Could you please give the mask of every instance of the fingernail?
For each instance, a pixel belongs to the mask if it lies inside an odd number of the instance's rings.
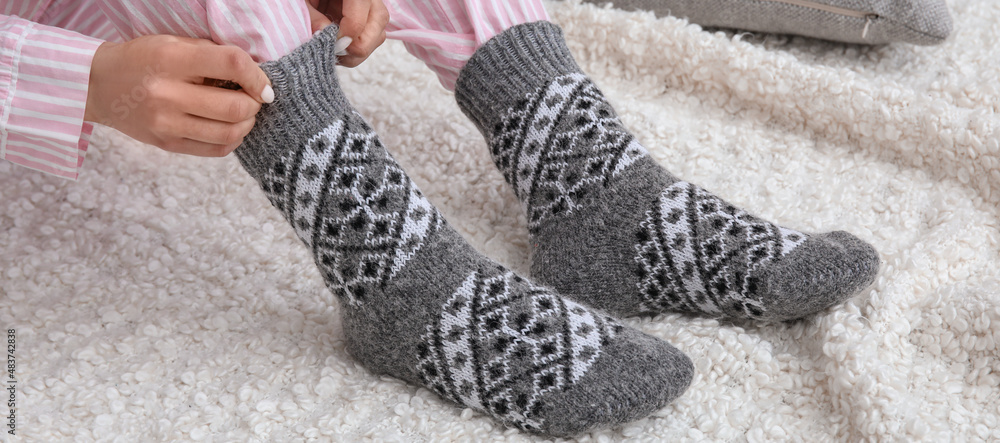
[[[336,41],[334,48],[335,55],[339,56],[343,56],[347,55],[346,49],[350,46],[353,41],[352,37],[342,37]]]
[[[272,103],[275,98],[275,94],[273,89],[271,85],[266,85],[261,94],[261,98],[264,103]]]

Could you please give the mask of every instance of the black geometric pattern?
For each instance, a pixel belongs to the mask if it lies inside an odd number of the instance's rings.
[[[759,318],[765,313],[761,301],[750,297],[758,293],[757,282],[752,273],[790,252],[807,239],[806,234],[778,226],[753,216],[694,185],[679,180],[664,190],[654,208],[648,211],[636,234],[636,272],[640,279],[639,287],[643,300],[640,309],[652,313],[671,311],[699,312],[716,316],[726,315]]]
[[[383,287],[419,249],[428,235],[440,227],[443,219],[391,158],[370,127],[355,113],[337,121],[310,139],[304,148],[287,152],[261,179],[261,185],[266,195],[291,223],[299,236],[314,253],[314,257],[330,291],[351,304],[362,303],[371,291]]]
[[[505,422],[527,430],[538,430],[542,424],[538,416],[544,404],[545,394],[561,392],[582,377],[601,354],[606,341],[622,330],[622,326],[609,317],[596,315],[587,308],[533,285],[508,271],[498,273],[472,272],[443,306],[441,317],[427,328],[418,350],[418,371],[423,383],[442,396],[481,411],[488,411]]]
[[[528,95],[509,109],[502,121],[495,126],[489,139],[493,159],[521,201],[526,203],[529,229],[534,233],[543,221],[551,215],[568,214],[580,207],[580,201],[600,187],[608,186],[610,180],[640,157],[646,155],[646,151],[622,125],[601,92],[585,75],[576,73],[558,77],[536,92]]]

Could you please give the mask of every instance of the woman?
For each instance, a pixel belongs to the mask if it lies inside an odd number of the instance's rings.
[[[621,123],[601,93],[575,63],[559,31],[536,1],[386,2],[391,17],[385,30],[431,67],[487,138],[495,162],[527,209],[534,249],[533,277],[572,299],[530,282],[474,251],[443,219],[398,166],[341,91],[333,68],[347,36],[345,63],[359,62],[382,40],[379,2],[300,6],[256,3],[233,9],[221,2],[191,1],[165,12],[155,7],[100,4],[121,34],[183,31],[241,47],[249,56],[198,41],[143,37],[110,48],[109,66],[129,66],[104,71],[100,48],[92,60],[90,86],[131,71],[131,84],[142,84],[140,72],[153,77],[148,90],[174,81],[178,90],[220,98],[179,100],[174,113],[151,120],[200,122],[159,128],[180,142],[162,147],[182,151],[218,154],[232,150],[309,248],[329,287],[341,304],[349,350],[370,370],[404,379],[521,429],[561,437],[637,419],[669,403],[686,389],[694,372],[690,360],[675,347],[627,327],[587,305],[622,316],[677,311],[708,316],[778,321],[803,317],[849,298],[872,282],[880,260],[872,247],[845,232],[808,235],[761,220],[662,170]],[[88,97],[84,115],[111,116],[110,125],[145,115],[139,111],[148,100],[131,100],[136,110],[115,121],[113,106],[90,105],[115,99],[116,93]],[[245,92],[203,89],[204,77],[236,81]],[[276,21],[276,17],[296,17],[294,26],[235,26]],[[169,62],[199,56],[186,76]],[[312,35],[329,14],[340,23]],[[261,61],[268,83],[246,59]],[[149,58],[143,44],[152,45],[161,56]]]

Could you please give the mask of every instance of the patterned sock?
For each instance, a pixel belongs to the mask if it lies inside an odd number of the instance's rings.
[[[349,352],[374,373],[390,375],[433,390],[444,397],[492,416],[506,424],[542,434],[564,436],[638,419],[666,405],[686,389],[694,372],[690,359],[667,343],[623,326],[609,317],[530,283],[475,251],[454,231],[411,181],[344,96],[334,75],[336,27],[330,27],[288,56],[261,66],[272,79],[277,101],[261,109],[256,126],[236,153],[246,170],[257,179],[268,198],[281,211],[313,254],[328,287],[340,300]]]
[[[455,93],[462,110],[476,123],[488,141],[494,161],[525,206],[533,245],[532,277],[536,281],[615,315],[632,315],[677,311],[709,316],[777,321],[799,318],[843,301],[871,284],[881,263],[874,248],[845,232],[810,235],[761,220],[694,185],[674,177],[658,165],[624,127],[597,87],[577,68],[558,27],[545,21],[512,27],[480,48],[461,72]]]

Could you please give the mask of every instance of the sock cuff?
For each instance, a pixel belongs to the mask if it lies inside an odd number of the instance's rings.
[[[335,51],[338,29],[337,25],[331,25],[318,33],[311,39],[280,59],[264,62],[259,66],[270,78],[275,95],[273,103],[263,105],[257,115],[257,122],[235,153],[246,169],[256,177],[266,170],[291,146],[300,146],[329,125],[333,116],[345,114],[352,109],[341,89],[335,73],[337,59]]]
[[[561,29],[556,25],[546,21],[539,21],[514,26],[495,36],[476,51],[460,73],[455,88],[456,98],[462,110],[486,135],[512,105],[558,76],[581,72],[566,44]]]

